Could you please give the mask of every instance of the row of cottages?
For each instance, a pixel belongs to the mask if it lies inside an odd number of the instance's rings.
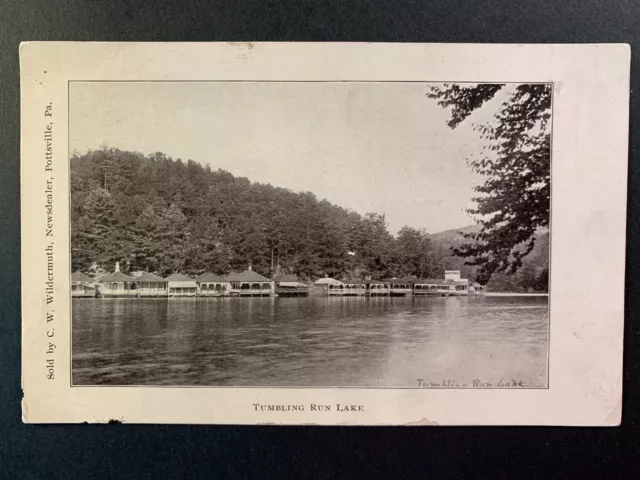
[[[248,269],[240,274],[227,277],[227,280],[230,284],[229,296],[270,296],[274,293],[271,281],[265,277],[250,269]]]
[[[206,273],[194,279],[183,274],[177,273],[164,278],[152,273],[145,273],[138,277],[133,277],[118,271],[98,280],[98,295],[104,297],[184,297],[207,296],[221,296],[229,293],[230,287],[229,282],[220,277],[210,273]]]
[[[116,269],[116,271],[104,277],[97,279],[97,296],[108,298],[119,297],[144,297],[148,298],[168,296],[169,288],[168,288],[170,276],[166,279],[152,273],[145,273],[137,277],[130,276],[123,273]],[[171,283],[171,287],[175,288],[175,284]]]
[[[391,294],[391,286],[388,282],[373,280],[368,280],[346,279],[341,281],[329,277],[320,279],[314,283],[314,287],[321,288],[324,294],[331,296],[385,296]]]
[[[280,275],[271,280],[249,269],[240,274],[224,278],[209,272],[204,273],[194,279],[182,274],[173,274],[166,278],[150,273],[135,277],[122,273],[116,264],[116,271],[103,277],[94,279],[80,271],[72,273],[72,297],[142,297],[249,296],[257,296],[264,297],[276,294],[283,297],[309,295],[309,287],[293,275]],[[462,279],[459,271],[445,271],[445,279],[418,279],[414,277],[405,277],[398,279],[387,279],[383,281],[347,279],[342,281],[331,278],[321,278],[311,286],[315,294],[334,296],[462,296],[483,294],[485,289],[478,284],[470,284],[468,279]]]
[[[455,294],[455,286],[447,283],[441,279],[422,279],[414,284],[413,293],[417,296],[425,296],[429,295],[434,296],[451,296]]]
[[[391,296],[406,296],[412,294],[413,283],[412,279],[402,278],[400,279],[387,279],[386,281],[388,282]]]
[[[183,274],[177,273],[164,278],[148,272],[136,277],[125,274],[119,270],[119,265],[117,264],[114,272],[105,276],[94,279],[82,272],[75,272],[72,276],[72,296],[77,297],[188,297],[202,296],[206,297],[227,296],[270,296],[275,293],[281,296],[308,296],[308,286],[293,275],[282,275],[271,280],[249,269],[238,275],[232,275],[227,278],[208,272],[204,273],[193,279]]]
[[[72,292],[77,296],[126,297],[181,297],[238,295],[239,296],[268,296],[272,293],[271,281],[254,272],[250,269],[237,276],[233,276],[227,279],[209,272],[204,273],[194,279],[180,273],[175,273],[165,278],[148,272],[136,277],[122,273],[119,268],[119,263],[116,263],[115,271],[108,275],[94,280],[83,272],[76,272],[72,277]],[[95,282],[96,288],[90,293],[84,283]]]
[[[413,294],[417,296],[468,296],[470,292],[470,284],[468,279],[462,279],[460,270],[449,270],[445,272],[445,279],[424,279],[416,280],[413,285]]]
[[[368,295],[373,296],[387,296],[391,294],[391,286],[388,282],[373,280],[366,280],[365,285]]]
[[[332,278],[323,278],[314,283],[314,289],[321,294],[332,296],[405,296],[409,295],[422,296],[466,296],[470,294],[480,294],[484,291],[479,284],[470,285],[469,280],[461,278],[461,271],[445,271],[445,279],[420,279],[410,276],[397,279],[387,279],[383,281],[371,280],[359,280],[349,279],[340,281]]]

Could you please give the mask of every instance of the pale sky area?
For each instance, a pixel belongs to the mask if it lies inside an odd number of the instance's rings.
[[[464,211],[470,204],[474,186],[483,180],[466,165],[465,158],[480,149],[481,141],[471,122],[483,123],[495,113],[499,99],[489,102],[454,130],[445,125],[450,113],[426,97],[426,83],[120,83],[71,83],[70,88],[70,150],[79,154],[105,146],[147,154],[162,152],[175,159],[192,160],[255,181],[298,191],[311,191],[318,197],[363,214],[367,212],[385,213],[392,234],[406,224],[432,233],[475,223]]]

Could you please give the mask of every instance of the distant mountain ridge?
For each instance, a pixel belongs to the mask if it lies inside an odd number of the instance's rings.
[[[523,266],[513,275],[502,273],[495,273],[487,285],[488,290],[496,291],[519,292],[546,292],[548,288],[549,262],[549,231],[545,229],[539,231],[536,235],[536,243],[533,250],[523,261]],[[438,264],[444,269],[460,269],[464,278],[474,279],[476,268],[465,264],[465,259],[453,255],[452,248],[457,247],[468,241],[460,233],[465,234],[479,232],[481,228],[479,225],[471,225],[443,231],[428,235],[432,244],[432,248]]]
[[[451,239],[455,238],[460,237],[459,233],[472,233],[481,231],[479,225],[468,225],[468,226],[446,230],[430,234],[429,235],[432,241],[441,241],[445,239]]]

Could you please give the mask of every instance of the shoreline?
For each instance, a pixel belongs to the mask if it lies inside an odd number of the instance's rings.
[[[502,297],[516,296],[529,297],[548,297],[550,293],[522,293],[502,292],[486,292],[483,296]]]

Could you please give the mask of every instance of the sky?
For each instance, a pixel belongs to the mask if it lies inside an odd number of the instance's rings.
[[[94,82],[70,84],[70,151],[80,154],[105,146],[147,154],[161,152],[175,159],[192,160],[251,180],[297,191],[311,191],[318,197],[363,214],[369,212],[385,214],[391,232],[395,233],[404,225],[426,229],[430,234],[475,223],[464,210],[470,206],[474,185],[482,183],[482,177],[472,172],[465,160],[468,155],[480,153],[482,141],[471,125],[489,120],[500,103],[498,98],[488,103],[454,130],[445,125],[450,113],[426,97],[428,83],[269,82],[125,83]]]

